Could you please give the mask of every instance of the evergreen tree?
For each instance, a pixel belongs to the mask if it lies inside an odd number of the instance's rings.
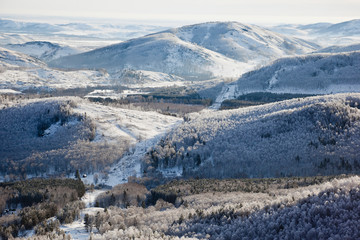
[[[77,169],[75,174],[75,178],[79,180],[81,180],[81,177],[78,169]]]

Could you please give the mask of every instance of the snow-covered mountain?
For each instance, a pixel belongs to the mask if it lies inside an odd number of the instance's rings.
[[[317,49],[317,45],[298,39],[285,37],[256,26],[245,25],[234,22],[214,22],[187,26],[162,32],[131,40],[77,55],[65,57],[51,62],[51,66],[69,68],[104,68],[111,72],[115,72],[125,68],[129,68],[173,74],[187,78],[194,78],[231,77],[237,76],[251,69],[257,64],[267,62],[280,56],[301,54]]]
[[[321,49],[315,52],[318,53],[338,53],[345,52],[360,51],[360,44],[352,44],[350,45],[340,46],[334,45],[336,46],[331,46]]]
[[[247,25],[236,22],[210,22],[212,23],[197,24],[168,30],[167,32],[172,33],[182,40],[195,44],[220,53],[228,57],[242,62],[246,62],[263,58],[264,60],[273,59],[286,55],[290,55],[303,54],[318,48],[316,44],[296,38],[283,36],[283,35],[270,31],[255,25]]]
[[[224,56],[221,54],[182,40],[170,33],[158,33],[120,43],[81,54],[60,58],[50,62],[50,66],[74,69],[79,68],[105,68],[111,73],[115,73],[127,68],[138,70],[144,70],[174,74],[183,77],[195,79],[199,78],[202,79],[211,78],[217,76],[237,76],[245,72],[249,69],[249,65]]]
[[[358,152],[360,145],[360,94],[354,93],[313,97],[301,99],[297,99],[259,106],[233,110],[215,112],[211,111],[191,116],[191,120],[182,124],[166,136],[148,154],[144,161],[143,169],[146,171],[155,168],[163,172],[168,169],[178,169],[184,177],[193,177],[197,176],[206,178],[257,177],[294,176],[308,175],[313,176],[355,172],[360,173],[360,160]]]
[[[237,82],[237,91],[236,95],[240,95],[245,93],[262,91],[277,92],[300,93],[321,94],[326,93],[349,92],[360,91],[360,52],[353,52],[349,53],[327,54],[316,54],[280,59],[269,65],[254,71],[244,74]]]
[[[53,43],[45,41],[31,41],[33,42],[28,42],[21,44],[10,44],[6,45],[6,48],[20,52],[24,53],[33,57],[35,57],[47,62],[48,61],[61,57],[75,54],[79,53],[79,50],[72,48],[68,46],[63,46],[56,43]]]
[[[25,67],[29,68],[40,67],[44,67],[47,65],[46,64],[39,60],[35,58],[29,56],[25,54],[10,50],[3,48],[0,47],[0,66],[4,68],[4,67],[8,68],[11,67]]]

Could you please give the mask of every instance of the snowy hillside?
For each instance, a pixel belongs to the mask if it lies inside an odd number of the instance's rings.
[[[263,61],[267,62],[270,59],[274,59],[282,56],[289,55],[304,54],[318,48],[316,44],[292,37],[286,37],[282,35],[254,25],[247,25],[236,22],[212,22],[181,27],[166,31],[174,34],[182,40],[204,47],[213,51],[218,52],[230,58],[243,62],[247,62],[252,60]]]
[[[163,171],[170,168],[178,169],[186,177],[194,176],[219,178],[240,177],[266,177],[329,174],[335,174],[360,171],[360,161],[358,151],[360,144],[360,94],[340,94],[285,101],[256,107],[251,107],[235,110],[212,112],[202,112],[172,131],[154,148],[150,151],[144,161],[143,170],[153,168]]]
[[[35,57],[42,60],[46,62],[57,58],[69,55],[71,55],[79,53],[79,51],[75,49],[68,46],[62,46],[58,44],[44,41],[35,41],[31,42],[27,42],[23,44],[10,44],[6,45],[6,48],[16,51],[24,53],[33,57]]]
[[[61,58],[50,62],[50,66],[66,68],[104,68],[108,70],[110,74],[115,73],[125,68],[131,68],[137,70],[144,70],[174,74],[183,77],[197,79],[202,79],[211,78],[217,76],[238,76],[250,69],[249,65],[226,57],[218,53],[182,40],[170,33],[159,33],[131,40],[92,51],[76,55]]]
[[[273,92],[301,93],[318,94],[344,92],[355,92],[360,91],[360,52],[355,52],[351,53],[329,54],[316,54],[297,57],[279,59],[273,63],[267,66],[245,74],[237,81],[237,96],[245,93],[252,92],[266,91]]]
[[[25,173],[29,175],[58,174],[64,173],[73,174],[69,167],[78,169],[88,173],[96,172],[100,174],[110,170],[111,165],[118,162],[124,153],[133,145],[144,140],[150,141],[166,131],[173,125],[182,120],[178,118],[162,115],[155,112],[146,112],[108,107],[96,104],[77,98],[53,98],[49,99],[25,100],[18,104],[7,106],[1,106],[0,117],[1,132],[0,151],[0,169],[1,175],[7,175],[11,173],[17,175]],[[124,164],[134,164],[135,159],[128,159]],[[136,163],[138,169],[136,173],[140,171],[140,158]],[[118,183],[122,181],[122,178],[114,180]],[[142,151],[146,152],[146,143]],[[120,176],[126,175],[134,172],[124,173]],[[13,161],[10,168],[9,161]]]
[[[331,181],[324,184],[314,185],[310,187],[292,189],[286,193],[281,191],[279,195],[274,194],[274,199],[267,202],[267,196],[258,196],[258,199],[243,201],[237,206],[228,203],[226,209],[217,211],[206,209],[204,215],[196,218],[190,219],[184,223],[180,222],[171,227],[169,233],[174,236],[183,237],[185,236],[192,239],[229,239],[233,240],[240,239],[239,235],[245,239],[358,239],[360,235],[358,228],[358,222],[360,218],[358,213],[360,204],[359,177],[353,177],[351,178]],[[238,197],[244,197],[245,194],[239,193]],[[254,204],[251,211],[248,210],[250,206],[248,206]],[[261,203],[262,200],[267,203]]]
[[[0,47],[0,67],[5,68],[9,68],[24,67],[28,68],[41,67],[45,67],[45,63],[35,58],[29,56],[25,54],[10,50],[3,48]]]
[[[190,82],[182,78],[175,75],[158,72],[147,71],[141,70],[125,69],[117,73],[112,74],[113,84],[120,84],[124,86],[134,87],[138,86],[139,87],[160,87],[167,86],[180,85],[190,84]]]
[[[17,89],[21,91],[31,89],[35,89],[50,92],[55,89],[62,89],[81,88],[101,86],[110,86],[111,82],[107,73],[106,72],[89,70],[65,71],[51,69],[46,67],[44,68],[35,68],[13,69],[5,68],[0,71],[0,88],[9,89]]]

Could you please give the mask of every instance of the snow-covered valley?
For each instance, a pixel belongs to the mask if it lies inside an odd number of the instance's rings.
[[[243,236],[248,239],[360,239],[359,225],[360,123],[360,86],[359,19],[335,24],[285,25],[266,27],[235,22],[208,22],[173,28],[141,24],[68,23],[58,24],[0,19],[0,239],[21,238],[34,239],[239,239]],[[224,110],[223,105],[227,101],[241,104],[231,110]]]

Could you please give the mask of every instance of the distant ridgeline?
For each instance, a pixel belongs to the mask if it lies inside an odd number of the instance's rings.
[[[302,94],[282,93],[260,92],[253,92],[255,93],[250,93],[242,95],[241,95],[235,99],[231,99],[223,101],[220,108],[222,110],[228,109],[232,109],[251,106],[260,105],[268,103],[275,102],[292,99],[295,98],[303,98],[311,96],[315,96],[314,95],[306,94]]]

